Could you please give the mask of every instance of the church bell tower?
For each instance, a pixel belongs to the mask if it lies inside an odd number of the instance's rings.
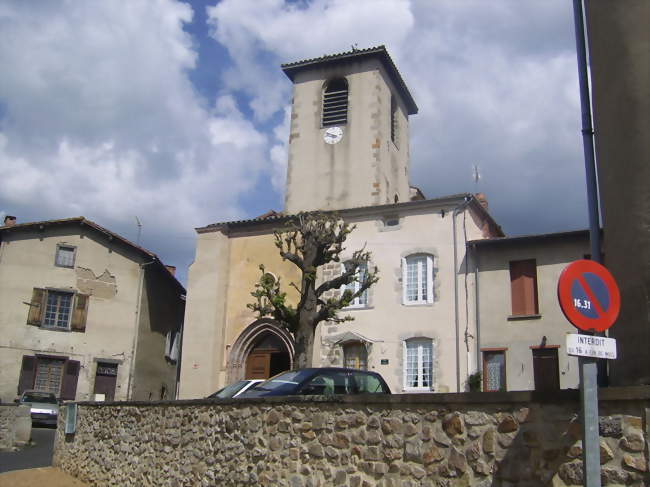
[[[409,201],[409,143],[408,116],[416,114],[418,109],[407,87],[384,46],[380,46],[286,64],[281,68],[293,83],[293,94],[285,207],[286,213],[314,210],[333,210]]]

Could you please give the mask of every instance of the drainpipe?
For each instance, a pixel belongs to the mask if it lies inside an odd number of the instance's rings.
[[[479,256],[476,245],[472,245],[472,252],[475,264],[474,266],[475,288],[475,311],[476,333],[476,370],[479,371],[481,366],[481,355],[480,346],[481,342],[480,335],[480,311],[479,288]]]
[[[141,310],[141,305],[145,267],[146,266],[154,263],[156,260],[146,263],[140,264],[137,297],[134,322],[134,334],[132,346],[131,361],[127,386],[127,400],[132,400],[132,396],[134,384],[134,378],[136,358],[136,352],[139,335],[139,325]]]
[[[459,302],[458,279],[457,273],[458,265],[457,234],[456,216],[465,209],[471,200],[471,196],[466,196],[464,201],[455,208],[452,213],[453,243],[453,266],[454,288],[455,325],[456,353],[456,380],[457,392],[461,392],[460,383],[460,334],[459,311]]]

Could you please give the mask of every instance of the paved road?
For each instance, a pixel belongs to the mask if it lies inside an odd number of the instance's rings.
[[[52,462],[53,446],[56,429],[52,428],[38,428],[34,427],[32,430],[32,445],[27,446],[16,452],[0,452],[0,473],[9,471],[40,467],[44,467],[51,466]]]

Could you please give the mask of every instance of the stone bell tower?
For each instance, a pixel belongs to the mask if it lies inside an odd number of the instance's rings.
[[[291,120],[285,211],[291,213],[308,210],[332,210],[409,201],[409,139],[408,116],[417,113],[418,109],[407,87],[384,46],[379,46],[285,64],[281,68],[294,84]]]

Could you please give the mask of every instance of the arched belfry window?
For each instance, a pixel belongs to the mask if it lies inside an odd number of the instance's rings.
[[[348,84],[346,79],[342,78],[337,78],[329,81],[326,85],[323,94],[322,121],[322,126],[342,125],[347,123],[348,97]]]

